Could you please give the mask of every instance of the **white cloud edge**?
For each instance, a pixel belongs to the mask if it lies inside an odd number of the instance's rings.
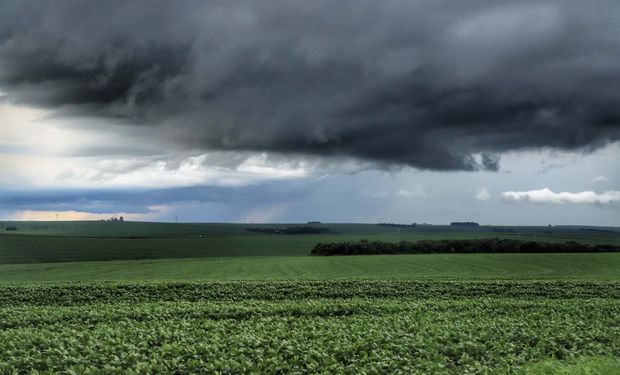
[[[609,177],[608,177],[604,175],[600,175],[593,178],[592,178],[591,182],[604,182],[609,180]]]
[[[597,193],[593,191],[571,192],[555,192],[548,188],[541,188],[543,189],[524,191],[509,191],[501,193],[500,196],[503,200],[511,202],[549,203],[554,204],[580,204],[603,205],[620,204],[620,191],[606,191],[601,193]]]

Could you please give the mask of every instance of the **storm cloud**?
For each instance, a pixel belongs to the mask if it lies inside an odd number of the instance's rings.
[[[14,103],[57,109],[61,115],[99,116],[154,130],[153,136],[166,137],[180,147],[209,150],[262,151],[289,154],[351,157],[387,166],[402,165],[434,170],[498,170],[501,152],[543,148],[591,151],[620,138],[620,4],[614,1],[489,1],[321,0],[302,2],[281,0],[247,1],[5,1],[0,4],[0,87]]]

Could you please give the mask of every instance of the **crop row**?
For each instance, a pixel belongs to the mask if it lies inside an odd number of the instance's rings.
[[[371,299],[394,298],[427,299],[431,298],[458,299],[483,297],[506,298],[550,298],[555,299],[578,298],[597,298],[620,299],[620,282],[550,281],[468,281],[368,280],[331,280],[329,281],[245,281],[217,282],[91,283],[39,284],[26,285],[20,284],[0,286],[0,306],[49,305],[74,305],[98,303],[177,301],[205,301],[284,300],[351,298],[367,298]]]
[[[101,304],[77,306],[25,306],[0,309],[0,373],[130,374],[251,373],[345,373],[352,374],[375,373],[467,374],[495,372],[518,372],[524,365],[550,359],[572,360],[587,356],[620,356],[620,301],[613,299],[519,299],[473,298],[460,300],[435,299],[411,300],[374,299],[290,301],[169,302]]]

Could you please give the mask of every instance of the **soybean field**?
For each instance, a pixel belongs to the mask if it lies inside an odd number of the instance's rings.
[[[203,283],[107,283],[28,285],[7,286],[0,290],[0,371],[7,373],[149,374],[156,373],[188,374],[193,373],[343,373],[469,374],[484,373],[548,373],[549,369],[601,370],[612,373],[620,368],[617,358],[620,348],[620,289],[617,283],[555,282],[327,281],[237,282]]]
[[[310,251],[320,242],[384,241],[389,243],[442,240],[501,239],[594,245],[620,245],[617,228],[567,227],[501,227],[453,228],[446,226],[382,226],[370,224],[313,224],[309,225],[261,224],[183,224],[84,222],[12,223],[2,223],[18,229],[0,234],[0,373],[31,374],[243,374],[250,373],[295,374],[315,373],[334,374],[389,373],[416,374],[620,374],[620,253],[500,253],[310,256]],[[291,228],[326,227],[316,233],[291,234]]]

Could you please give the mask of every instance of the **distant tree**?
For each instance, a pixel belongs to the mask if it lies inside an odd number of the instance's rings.
[[[363,240],[356,242],[318,243],[311,251],[311,255],[361,255],[384,254],[417,254],[440,253],[559,253],[620,252],[620,246],[612,245],[593,245],[583,244],[572,241],[561,243],[552,243],[493,238],[493,239],[456,240],[422,241],[415,242],[403,241],[397,243]]]

